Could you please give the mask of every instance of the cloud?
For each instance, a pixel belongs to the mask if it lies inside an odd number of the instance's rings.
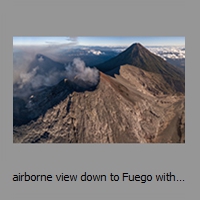
[[[17,48],[13,49],[13,92],[14,96],[22,97],[26,97],[33,94],[32,92],[42,87],[47,86],[51,86],[56,84],[62,80],[66,78],[77,84],[78,86],[82,87],[92,87],[99,83],[99,71],[95,68],[86,67],[84,61],[79,58],[75,58],[72,63],[67,64],[57,63],[46,58],[42,56],[38,57],[38,52],[42,52],[42,54],[47,55],[52,54],[57,51],[57,49],[39,48],[36,49],[32,47],[30,48]]]
[[[46,45],[47,44],[55,45],[59,43],[55,41],[54,41],[45,41]]]
[[[185,59],[185,48],[181,47],[148,47],[149,50],[153,53],[161,57],[165,60],[169,58],[170,59]]]
[[[78,37],[68,37],[66,38],[68,45],[77,45],[78,43]]]
[[[97,50],[92,49],[87,52],[90,53],[91,53],[95,55],[100,55],[105,53],[98,50]]]
[[[78,44],[78,37],[68,37],[64,40],[58,41],[57,40],[53,41],[45,41],[45,44],[50,46],[53,47],[51,46],[60,47],[66,46],[64,47],[70,46],[74,46]]]
[[[67,39],[66,40],[74,42],[77,42],[78,41],[78,37],[67,37]]]

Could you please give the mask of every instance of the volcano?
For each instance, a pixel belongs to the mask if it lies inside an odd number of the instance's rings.
[[[146,71],[151,72],[162,75],[163,79],[162,84],[166,83],[170,87],[169,91],[164,91],[167,93],[171,91],[184,93],[185,91],[185,76],[183,72],[176,67],[175,67],[164,60],[160,57],[152,53],[139,43],[135,43],[132,45],[124,51],[117,56],[103,63],[96,66],[97,68],[98,69],[106,74],[110,75],[114,77],[115,74],[119,74],[120,66],[127,64],[130,65],[137,67]]]
[[[21,111],[23,119],[28,116],[29,121],[15,123],[13,127],[13,142],[16,143],[185,143],[185,95],[184,74],[173,66],[164,61],[163,59],[151,53],[141,45],[136,43],[117,56],[106,62],[96,66],[100,71],[98,84],[90,90],[87,89],[81,90],[73,81],[63,80],[57,84],[39,91],[30,97],[29,105],[23,101],[17,100],[14,106],[14,112]],[[44,57],[38,56],[39,62],[43,62]],[[26,108],[25,112],[22,108]]]

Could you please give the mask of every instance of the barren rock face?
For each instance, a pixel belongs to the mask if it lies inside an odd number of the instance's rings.
[[[56,62],[40,54],[37,55],[35,60],[31,64],[31,69],[39,66],[38,73],[45,72],[50,76],[57,74],[65,79],[55,85],[41,88],[33,93],[30,97],[22,99],[18,98],[13,99],[14,103],[13,118],[14,118],[13,137],[13,142],[26,143],[185,143],[185,81],[184,74],[178,69],[168,63],[161,58],[153,54],[139,44],[133,44],[128,48],[117,56],[97,66],[100,72],[95,69],[85,68],[80,60],[76,60],[72,66],[67,68],[66,78],[63,73],[66,68],[64,64]],[[53,73],[59,71],[60,73]]]
[[[184,94],[173,93],[173,91],[167,83],[160,84],[163,80],[161,75],[139,69],[133,66],[128,65],[120,67],[120,74],[113,78],[100,72],[100,81],[96,89],[89,91],[72,91],[65,92],[65,83],[68,88],[67,82],[63,81],[60,86],[64,89],[58,91],[43,105],[45,112],[41,113],[37,111],[38,117],[26,124],[18,126],[14,126],[13,141],[19,143],[176,143],[185,142],[185,98]],[[46,91],[45,95],[40,96],[40,103],[44,102],[51,90]],[[48,103],[55,102],[54,104]]]

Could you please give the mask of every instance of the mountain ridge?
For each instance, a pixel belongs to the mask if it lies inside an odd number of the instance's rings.
[[[165,82],[169,84],[173,89],[175,91],[184,93],[185,91],[185,75],[182,71],[170,64],[160,57],[152,53],[147,49],[144,47],[139,43],[134,43],[124,51],[122,52],[117,56],[103,63],[96,66],[96,68],[105,73],[114,77],[115,73],[119,75],[120,67],[120,66],[128,64],[128,65],[132,65],[139,68],[149,72],[157,73],[162,75]]]
[[[182,111],[184,108],[184,97],[175,95],[176,96],[162,95],[153,96],[149,93],[145,93],[137,89],[144,86],[139,82],[135,87],[131,84],[125,85],[123,81],[100,72],[100,81],[97,87],[94,91],[77,92],[75,91],[67,96],[59,103],[48,109],[35,120],[21,126],[14,126],[13,143],[20,143],[93,143],[162,143],[173,142],[175,143],[184,142],[184,115]],[[58,95],[51,97],[51,101]]]
[[[178,77],[172,77],[169,70],[163,70],[159,58],[157,66],[150,67],[153,71],[146,70],[146,66],[151,60],[151,55],[153,60],[158,58],[148,52],[142,45],[136,43],[129,47],[125,53],[124,62],[126,62],[126,56],[134,55],[130,60],[136,56],[139,56],[137,65],[144,64],[140,67],[130,64],[123,64],[116,68],[120,73],[111,75],[100,71],[98,84],[93,88],[78,87],[74,81],[77,79],[70,80],[64,79],[57,84],[40,91],[31,96],[27,105],[24,101],[17,100],[18,106],[26,107],[30,104],[30,108],[27,112],[22,112],[22,117],[29,116],[29,121],[19,125],[14,124],[13,129],[13,142],[16,143],[185,143],[185,100],[184,87],[181,74],[174,72],[174,68],[170,68]],[[23,111],[23,109],[18,108],[14,104],[14,117],[17,117],[15,111]],[[159,69],[156,74],[153,69],[157,67]],[[141,61],[149,60],[149,62],[141,62]],[[180,86],[174,85],[179,83]]]

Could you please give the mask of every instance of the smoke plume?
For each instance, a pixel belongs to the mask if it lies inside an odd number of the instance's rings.
[[[65,70],[66,68],[66,78],[67,78],[73,82],[79,84],[81,80],[83,82],[90,87],[91,86],[97,85],[97,84],[99,80],[99,73],[97,69],[95,68],[86,67],[84,61],[83,62],[80,58],[76,58],[72,61],[74,62],[71,64],[66,65]]]
[[[32,46],[31,50],[27,48],[28,49],[13,49],[13,93],[15,97],[26,97],[30,96],[33,92],[46,87],[55,85],[65,78],[73,82],[77,85],[86,89],[94,86],[98,84],[99,80],[99,71],[95,68],[86,67],[84,62],[79,58],[74,58],[73,62],[67,64],[56,62],[52,60],[48,57],[43,55],[48,55],[54,52],[40,47],[40,52],[44,52],[42,54],[38,54],[38,48],[34,49]]]

